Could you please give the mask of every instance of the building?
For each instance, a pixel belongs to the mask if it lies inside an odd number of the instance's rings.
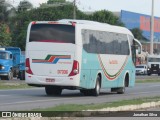
[[[121,18],[121,20],[125,25],[128,29],[138,28],[143,31],[143,35],[146,39],[146,42],[150,42],[150,31],[151,27],[150,26],[151,20],[151,16],[143,14],[136,13],[122,10],[121,13],[120,20]],[[154,42],[160,42],[160,18],[156,17],[154,19]]]
[[[150,26],[151,20],[151,16],[143,14],[131,12],[123,10],[122,9],[120,15],[120,19],[125,25],[125,27],[129,28],[127,29],[139,28],[144,33],[142,33],[145,39],[141,40],[140,40],[142,44],[144,52],[145,51],[151,52],[150,51],[150,32],[151,26],[150,28],[151,24]],[[160,18],[156,17],[154,17],[154,53],[159,54],[160,52]]]

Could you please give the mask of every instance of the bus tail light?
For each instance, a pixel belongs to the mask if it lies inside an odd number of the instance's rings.
[[[32,74],[33,76],[33,73],[30,67],[30,63],[29,58],[26,58],[26,71],[28,74]]]
[[[75,60],[74,59],[72,70],[70,74],[69,75],[69,76],[73,76],[79,74],[79,62]]]

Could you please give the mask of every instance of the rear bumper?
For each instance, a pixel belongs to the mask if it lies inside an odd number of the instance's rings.
[[[73,76],[75,77],[55,77],[41,76],[31,75],[26,73],[25,76],[25,82],[30,85],[35,86],[45,86],[49,85],[58,86],[77,86],[75,87],[79,86],[79,80],[80,82],[79,77],[79,75]]]

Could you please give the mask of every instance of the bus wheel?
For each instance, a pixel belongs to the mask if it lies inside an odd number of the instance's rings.
[[[86,96],[91,96],[92,94],[92,90],[88,89],[89,90],[80,90],[80,92]]]
[[[84,94],[86,91],[87,90],[84,90],[80,89],[80,93]]]
[[[124,86],[117,89],[117,94],[124,94],[125,92],[125,88],[127,85],[127,77],[125,77],[124,84]]]
[[[124,94],[125,92],[125,87],[126,86],[122,87],[117,90],[117,94]]]
[[[93,90],[92,88],[92,93],[94,96],[98,96],[100,93],[100,78],[101,77],[97,76],[95,88]]]
[[[59,87],[55,86],[46,86],[45,89],[47,95],[61,95],[62,91],[63,90]]]

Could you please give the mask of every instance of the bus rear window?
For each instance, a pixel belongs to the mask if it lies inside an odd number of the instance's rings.
[[[66,43],[71,43],[75,44],[75,27],[71,25],[67,25],[55,24],[33,24],[31,27],[29,42],[49,42]]]

